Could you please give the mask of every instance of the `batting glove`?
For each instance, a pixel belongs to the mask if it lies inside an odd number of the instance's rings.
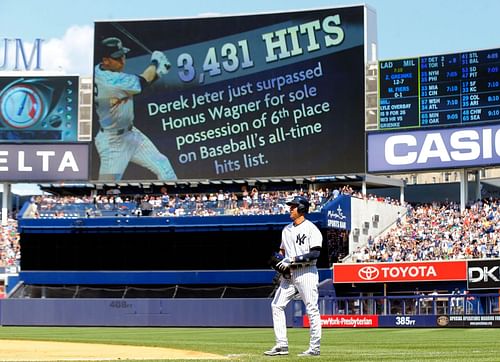
[[[156,73],[158,77],[165,75],[169,72],[171,65],[169,61],[163,52],[159,51],[154,51],[152,54],[151,60],[151,64],[153,64],[156,68]]]
[[[276,265],[277,268],[283,271],[290,267],[290,266],[292,263],[292,259],[288,257],[286,257],[279,262]]]

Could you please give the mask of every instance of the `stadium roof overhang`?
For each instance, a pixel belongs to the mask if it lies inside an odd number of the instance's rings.
[[[368,174],[344,174],[340,175],[304,176],[276,177],[267,177],[232,179],[186,179],[173,181],[143,180],[130,180],[115,182],[102,182],[96,181],[92,182],[72,183],[43,183],[39,184],[42,190],[48,191],[52,190],[73,189],[90,190],[88,189],[105,190],[125,188],[146,189],[157,189],[163,187],[169,187],[186,189],[194,189],[189,192],[196,192],[195,189],[203,187],[212,187],[224,189],[224,185],[228,188],[240,185],[256,186],[263,185],[281,185],[288,187],[295,185],[302,187],[325,184],[331,187],[346,185],[357,188],[362,188],[397,187],[404,188],[405,182],[401,179],[392,178],[385,176],[380,176]]]
[[[497,188],[500,188],[500,178],[491,178],[489,179],[482,179],[481,182],[493,186]]]

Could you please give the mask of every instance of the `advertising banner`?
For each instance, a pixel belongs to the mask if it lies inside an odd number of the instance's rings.
[[[500,315],[445,315],[437,317],[437,326],[442,327],[477,327],[481,328],[486,327],[500,327]]]
[[[321,315],[321,323],[323,328],[418,328],[451,327],[500,327],[500,315],[433,315],[337,315]],[[303,318],[303,328],[310,328],[310,323],[306,314]]]
[[[400,315],[392,315],[382,316],[382,315],[378,317],[378,327],[395,327],[404,328],[425,327],[427,328],[436,326],[436,315],[408,315],[404,316]]]
[[[436,169],[459,168],[483,166],[500,164],[500,124],[487,124],[489,125],[463,128],[429,129],[415,131],[368,133],[368,172],[395,172]]]
[[[28,76],[21,77],[0,77],[0,142],[11,143],[16,142],[33,143],[78,142],[78,136],[79,77],[75,76]]]
[[[500,260],[496,259],[492,259],[490,260],[469,260],[467,266],[467,287],[469,290],[488,289],[493,289],[497,290],[500,289]]]
[[[92,180],[194,179],[224,179],[365,172],[364,101],[365,8],[361,6],[339,8],[252,15],[95,23],[94,76],[95,91],[93,128],[94,136]],[[149,81],[151,65],[156,73],[155,80]],[[139,81],[135,74],[143,75]]]
[[[375,263],[341,264],[333,264],[333,283],[357,283],[380,282],[405,282],[424,281],[428,282],[435,281],[451,281],[453,280],[462,281],[466,280],[466,261],[446,261],[424,262]]]
[[[79,144],[75,143],[73,144],[0,144],[0,181],[85,181],[88,179],[89,167],[89,145],[81,143]]]
[[[332,228],[346,230],[351,230],[351,198],[346,195],[341,195],[334,199],[332,203],[326,204],[329,206],[322,209],[322,213],[326,213],[327,227]]]
[[[321,315],[321,321],[322,327],[327,328],[347,328],[358,327],[365,328],[378,327],[378,323],[379,317],[378,315]],[[310,324],[307,314],[303,318],[303,326],[308,328]]]

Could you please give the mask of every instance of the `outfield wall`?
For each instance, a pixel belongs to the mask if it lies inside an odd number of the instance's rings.
[[[114,299],[8,299],[0,300],[0,326],[70,326],[163,327],[272,327],[271,298],[216,299]],[[500,327],[500,314],[439,314],[415,315],[330,314],[330,310],[320,308],[323,328],[388,328],[478,327],[482,328]],[[299,299],[291,302],[286,310],[287,327],[308,327],[309,325],[303,304]],[[319,307],[323,306],[322,299]]]
[[[271,298],[216,299],[113,299],[8,299],[0,300],[0,325],[5,326],[23,325],[30,326],[136,326],[140,327],[173,326],[177,327],[190,326],[215,327],[272,327]],[[292,311],[295,304],[291,302],[286,311],[288,327],[295,323]],[[302,311],[299,303],[296,320],[302,319]]]

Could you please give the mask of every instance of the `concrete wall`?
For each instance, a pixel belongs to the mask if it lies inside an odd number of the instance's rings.
[[[359,246],[366,245],[369,236],[376,237],[385,231],[395,223],[398,217],[398,212],[403,217],[406,212],[406,208],[401,206],[394,205],[372,200],[367,200],[351,197],[351,219],[352,229],[349,238],[349,250],[351,254]]]

